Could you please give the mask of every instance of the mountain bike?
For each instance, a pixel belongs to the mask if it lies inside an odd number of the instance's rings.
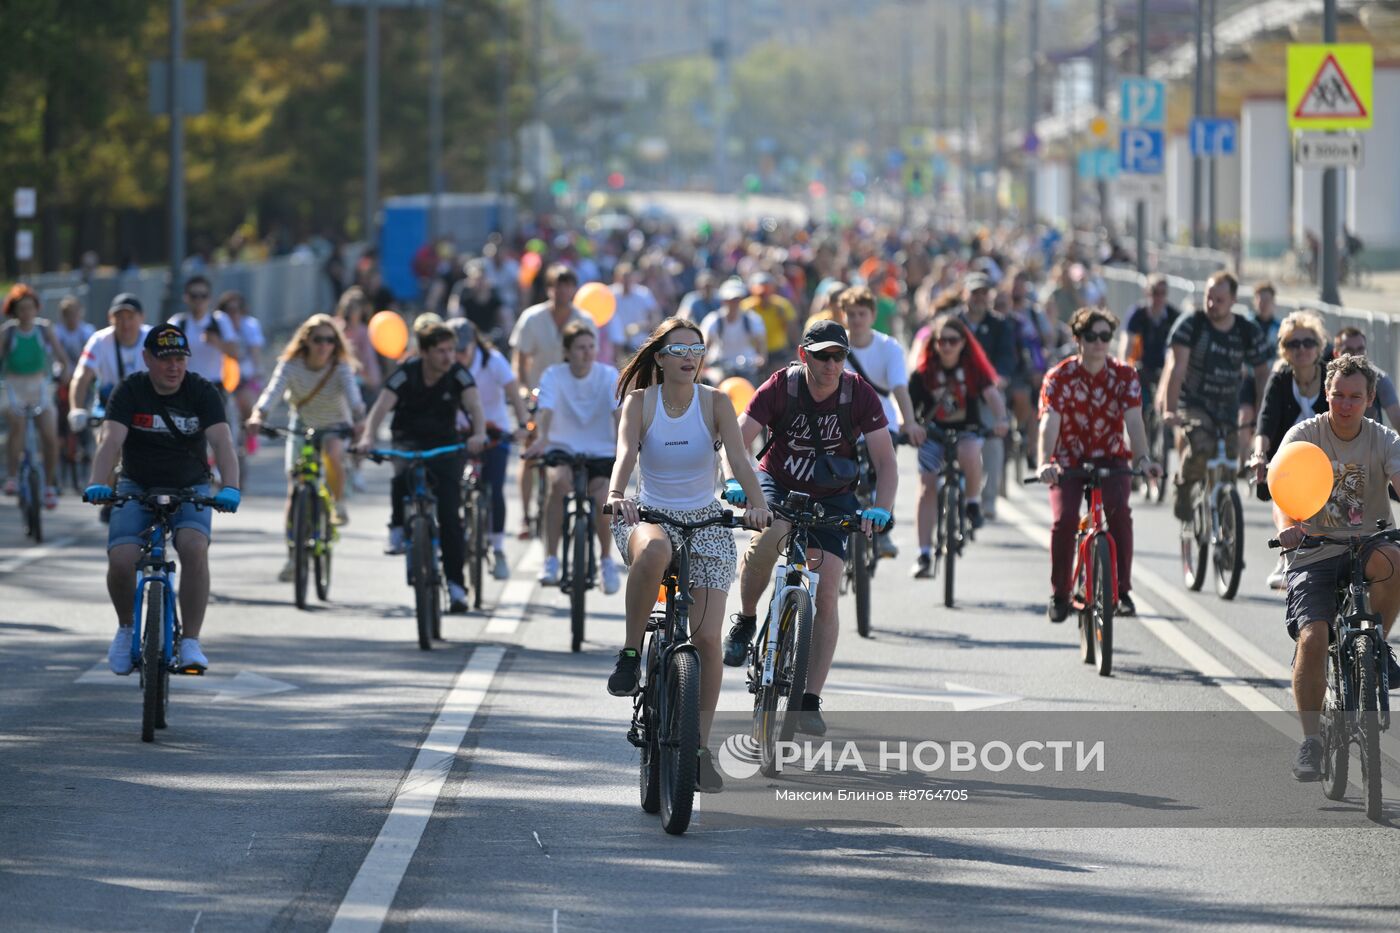
[[[60,484],[67,482],[75,492],[82,493],[90,474],[92,458],[95,452],[95,439],[91,422],[78,432],[72,431],[68,424],[67,415],[69,409],[66,384],[59,387],[60,408],[58,422],[60,433]],[[94,408],[93,416],[100,421],[103,417],[100,404]]]
[[[599,458],[562,451],[551,451],[538,458],[544,467],[570,466],[572,474],[572,486],[566,492],[563,506],[562,549],[560,587],[570,598],[571,632],[571,651],[580,652],[584,637],[587,591],[595,587],[597,579],[596,522],[593,499],[589,492],[588,466],[599,459],[610,462],[610,458]]]
[[[783,505],[772,505],[774,515],[791,523],[782,557],[775,568],[768,609],[755,641],[748,649],[750,663],[746,678],[748,691],[754,695],[752,734],[760,749],[762,773],[770,777],[779,774],[777,742],[790,742],[797,729],[803,697],[806,693],[819,571],[807,564],[809,532],[815,528],[831,528],[860,534],[860,514],[826,515],[824,507],[805,493],[789,492]]]
[[[334,524],[334,502],[325,481],[325,466],[322,448],[326,437],[350,438],[353,432],[349,426],[342,426],[325,429],[293,429],[286,427],[263,425],[259,431],[266,437],[293,437],[301,440],[291,472],[294,485],[287,531],[293,566],[294,601],[298,609],[306,609],[308,582],[313,573],[318,600],[325,601],[329,598],[332,550],[339,534]]]
[[[18,487],[18,505],[26,534],[37,543],[42,543],[43,484],[44,480],[43,462],[38,452],[37,420],[42,410],[37,406],[20,406],[11,394],[11,408],[24,416],[24,443],[17,475]]]
[[[468,457],[461,478],[462,525],[466,539],[466,557],[474,608],[480,610],[483,606],[484,574],[485,564],[491,556],[491,535],[494,520],[493,489],[483,476],[480,454]],[[488,425],[487,432],[488,448],[497,444],[504,435],[501,430]]]
[[[975,540],[975,535],[967,516],[966,491],[966,478],[958,461],[957,452],[959,438],[971,434],[984,437],[986,433],[978,429],[955,429],[929,424],[927,428],[929,437],[941,439],[944,449],[943,461],[939,476],[938,510],[934,533],[933,568],[935,575],[942,563],[944,588],[944,606],[950,608],[954,607],[954,595],[956,562],[968,542]]]
[[[1113,623],[1118,600],[1117,545],[1107,525],[1102,494],[1103,480],[1115,476],[1143,476],[1142,472],[1126,468],[1092,467],[1062,468],[1060,476],[1084,480],[1083,497],[1087,508],[1080,519],[1076,539],[1071,606],[1077,612],[1081,659],[1086,664],[1096,665],[1100,676],[1108,676],[1112,673]],[[1022,482],[1027,485],[1042,482],[1038,477],[1027,477]]]
[[[875,543],[866,539],[864,535],[854,535],[851,539],[840,588],[840,594],[853,593],[855,600],[855,615],[858,634],[862,637],[870,638],[871,624],[871,612],[870,605],[871,583],[880,559]],[[862,509],[874,505],[875,486],[873,468],[863,436],[857,443],[858,478],[854,491]]]
[[[414,589],[415,609],[420,650],[431,650],[433,639],[441,639],[441,622],[447,595],[445,578],[441,570],[440,551],[440,533],[437,521],[437,501],[426,467],[426,461],[466,450],[466,444],[453,444],[421,451],[374,449],[365,454],[376,462],[398,459],[408,463],[408,491],[404,497],[407,583]]]
[[[115,508],[129,502],[137,502],[154,514],[151,523],[142,533],[142,548],[136,565],[137,583],[133,615],[132,662],[140,672],[140,684],[143,694],[141,737],[144,742],[154,742],[154,730],[166,728],[169,702],[169,676],[173,674],[202,676],[204,669],[182,666],[174,651],[183,635],[177,608],[174,562],[166,559],[167,542],[175,536],[174,521],[183,505],[191,502],[198,508],[217,508],[214,499],[187,489],[151,489],[138,493],[117,493],[109,502]]]
[[[700,733],[700,656],[690,640],[689,615],[693,600],[690,590],[690,542],[695,533],[708,526],[742,527],[742,521],[728,511],[698,522],[682,522],[642,506],[640,520],[676,528],[682,540],[661,582],[665,608],[653,612],[648,622],[637,694],[627,740],[641,750],[639,788],[642,808],[649,813],[660,812],[665,832],[678,835],[686,831],[692,814]],[[611,514],[611,506],[605,506],[604,513]]]
[[[1226,440],[1239,429],[1194,419],[1184,424],[1183,431],[1204,429],[1213,433],[1216,441],[1216,455],[1208,460],[1205,480],[1195,486],[1192,496],[1192,520],[1181,524],[1180,538],[1184,581],[1189,589],[1199,592],[1207,576],[1207,555],[1212,558],[1217,594],[1224,600],[1233,599],[1237,593],[1244,566],[1244,526],[1242,502],[1236,487],[1238,463],[1226,454]]]
[[[1320,736],[1324,745],[1322,788],[1327,799],[1340,800],[1345,797],[1350,761],[1350,745],[1358,745],[1362,773],[1360,783],[1368,819],[1379,822],[1382,816],[1380,733],[1390,726],[1388,657],[1382,620],[1371,608],[1365,570],[1367,547],[1374,542],[1400,542],[1400,529],[1383,529],[1364,537],[1305,536],[1299,549],[1326,543],[1345,544],[1348,565],[1338,581],[1338,610],[1332,622],[1326,673],[1326,694],[1320,720]],[[1267,546],[1278,549],[1278,539],[1270,539]]]

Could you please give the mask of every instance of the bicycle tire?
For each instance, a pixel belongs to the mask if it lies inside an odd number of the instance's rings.
[[[24,483],[27,494],[25,521],[27,525],[27,533],[34,539],[35,543],[42,543],[42,484],[39,470],[31,465],[24,479]]]
[[[1092,601],[1093,639],[1099,676],[1110,677],[1112,670],[1113,640],[1113,620],[1118,594],[1109,591],[1113,578],[1112,557],[1108,539],[1104,536],[1097,536],[1095,543],[1094,591]]]
[[[657,652],[655,636],[649,638],[646,647],[646,682],[636,701],[637,707],[633,713],[640,718],[644,740],[641,750],[639,772],[639,790],[641,807],[645,812],[654,814],[660,811],[660,758],[656,730],[656,692],[664,676],[656,664]]]
[[[870,570],[867,554],[870,544],[864,535],[857,530],[850,535],[851,552],[848,558],[848,564],[852,569],[852,588],[855,598],[855,615],[858,634],[865,639],[871,637],[871,617]]]
[[[1329,799],[1335,801],[1344,799],[1348,782],[1350,737],[1347,705],[1341,693],[1340,671],[1337,667],[1338,655],[1333,645],[1329,650],[1327,660],[1327,692],[1320,718],[1320,737],[1324,744],[1323,793]]]
[[[337,533],[333,524],[333,506],[329,499],[318,495],[317,500],[316,540],[314,550],[314,572],[317,598],[322,602],[329,601],[331,581],[333,543]]]
[[[315,520],[314,491],[309,483],[300,483],[294,493],[292,507],[292,549],[294,600],[297,609],[305,609],[311,557],[312,528]]]
[[[428,651],[432,649],[433,619],[433,607],[437,599],[432,570],[432,545],[430,529],[426,518],[420,514],[409,519],[406,531],[409,537],[409,545],[413,560],[413,583],[418,640],[420,650]]]
[[[1213,552],[1216,575],[1216,590],[1219,597],[1225,600],[1232,600],[1237,595],[1244,567],[1244,555],[1243,540],[1245,527],[1241,500],[1237,490],[1232,486],[1225,490],[1223,502],[1219,503],[1217,513],[1219,525]]]
[[[948,482],[944,482],[946,490],[940,513],[940,519],[944,527],[944,603],[947,608],[955,607],[955,572],[957,553],[960,547],[960,530],[959,513],[961,505],[957,489]]]
[[[771,685],[758,687],[755,693],[754,737],[760,746],[761,770],[765,776],[773,777],[779,774],[776,745],[778,741],[790,742],[795,733],[802,700],[807,682],[812,623],[812,608],[809,594],[801,590],[793,590],[785,594],[779,608],[778,617],[779,630],[774,661],[774,677]],[[756,683],[762,683],[763,652],[757,649],[767,642],[762,637],[755,649]]]
[[[1097,665],[1092,612],[1092,600],[1093,594],[1089,592],[1087,579],[1082,575],[1075,581],[1075,592],[1081,595],[1081,604],[1078,614],[1078,631],[1081,662],[1087,665]],[[1086,575],[1090,569],[1086,567],[1080,567],[1082,574]]]
[[[588,548],[591,531],[590,523],[584,520],[587,514],[584,503],[576,503],[580,510],[572,524],[570,545],[572,553],[570,576],[571,651],[576,653],[580,651],[584,639],[589,560]]]
[[[474,607],[479,610],[483,607],[484,567],[489,546],[488,538],[490,502],[489,487],[479,487],[472,492],[471,500],[471,529],[470,579],[472,590]]]
[[[162,669],[164,665],[163,639],[164,635],[164,583],[158,579],[146,582],[143,599],[144,619],[141,646],[141,683],[143,694],[141,737],[143,742],[153,742],[156,728],[163,727],[164,723]]]
[[[665,699],[660,719],[666,731],[659,737],[660,754],[661,814],[663,828],[668,834],[681,835],[687,829],[691,818],[696,787],[700,725],[700,666],[698,656],[688,649],[672,653],[669,663],[670,671],[665,679],[665,690],[657,693]]]
[[[1370,636],[1356,639],[1354,656],[1359,712],[1357,719],[1359,736],[1362,788],[1367,818],[1378,823],[1382,817],[1381,759],[1379,741],[1380,734],[1378,684],[1378,662],[1375,642]]]
[[[1209,521],[1206,512],[1205,495],[1198,489],[1192,498],[1192,510],[1193,518],[1191,522],[1181,524],[1181,545],[1183,580],[1188,589],[1195,591],[1201,591],[1206,575],[1209,544]]]

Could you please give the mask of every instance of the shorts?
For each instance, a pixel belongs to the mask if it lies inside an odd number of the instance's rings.
[[[591,457],[587,459],[586,466],[587,477],[589,481],[600,478],[610,479],[615,461],[612,457]]]
[[[44,373],[30,375],[9,375],[5,377],[6,395],[6,404],[9,409],[16,412],[26,409],[38,408],[42,413],[54,409],[54,398],[51,390],[52,380]]]
[[[943,439],[931,434],[919,448],[917,457],[920,474],[938,474],[943,468],[946,454]],[[970,439],[975,440],[976,446],[980,449],[985,439],[977,432],[972,430],[963,430],[958,433],[958,443]]]
[[[690,586],[694,589],[704,588],[728,591],[732,585],[737,564],[737,553],[732,529],[711,525],[695,533],[690,540]],[[692,522],[716,516],[725,509],[719,502],[713,502],[699,509],[687,510],[648,506],[652,509],[680,521]],[[630,553],[628,543],[637,525],[626,524],[618,517],[613,519],[612,530],[614,540],[625,562],[630,566]],[[680,531],[670,526],[660,525],[666,532],[674,552],[678,552],[683,540]]]
[[[846,560],[849,532],[827,527],[817,527],[809,530],[809,547],[820,550],[842,561]],[[826,497],[814,497],[814,501],[823,505],[827,515],[838,514],[855,514],[861,507],[854,493],[850,491]],[[783,504],[789,491],[778,484],[770,474],[760,470],[757,475],[766,500],[770,506]]]
[[[1295,569],[1289,569],[1286,574],[1286,624],[1290,636],[1296,640],[1303,625],[1323,620],[1329,623],[1329,644],[1332,638],[1330,622],[1335,618],[1340,607],[1339,586],[1345,585],[1349,558],[1345,552]],[[1363,548],[1360,560],[1366,560],[1373,548]]]
[[[108,528],[108,550],[124,544],[144,544],[143,533],[153,521],[153,512],[136,502],[127,502],[113,510]],[[206,506],[197,508],[193,503],[185,503],[176,514],[173,525],[176,531],[188,528],[198,531],[207,540],[211,538],[212,508]],[[121,479],[115,489],[118,494],[138,493],[144,488],[130,479]],[[209,484],[202,484],[192,488],[200,495],[208,496],[210,492]]]

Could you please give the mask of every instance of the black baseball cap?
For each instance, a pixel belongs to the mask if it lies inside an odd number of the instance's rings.
[[[144,341],[144,349],[157,358],[164,358],[174,356],[189,356],[191,352],[188,340],[184,332],[178,326],[168,323],[162,323],[151,328]]]
[[[823,319],[813,322],[806,328],[801,341],[802,348],[811,351],[816,351],[833,348],[840,349],[849,353],[849,343],[846,329],[834,320]]]
[[[111,314],[119,310],[124,308],[133,310],[140,314],[144,315],[144,310],[141,302],[135,294],[127,292],[117,294],[110,303],[108,313]]]

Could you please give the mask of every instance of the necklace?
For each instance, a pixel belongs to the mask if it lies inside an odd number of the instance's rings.
[[[678,405],[674,405],[666,399],[664,388],[659,389],[664,408],[671,417],[679,417],[687,410],[690,400],[689,396]]]

